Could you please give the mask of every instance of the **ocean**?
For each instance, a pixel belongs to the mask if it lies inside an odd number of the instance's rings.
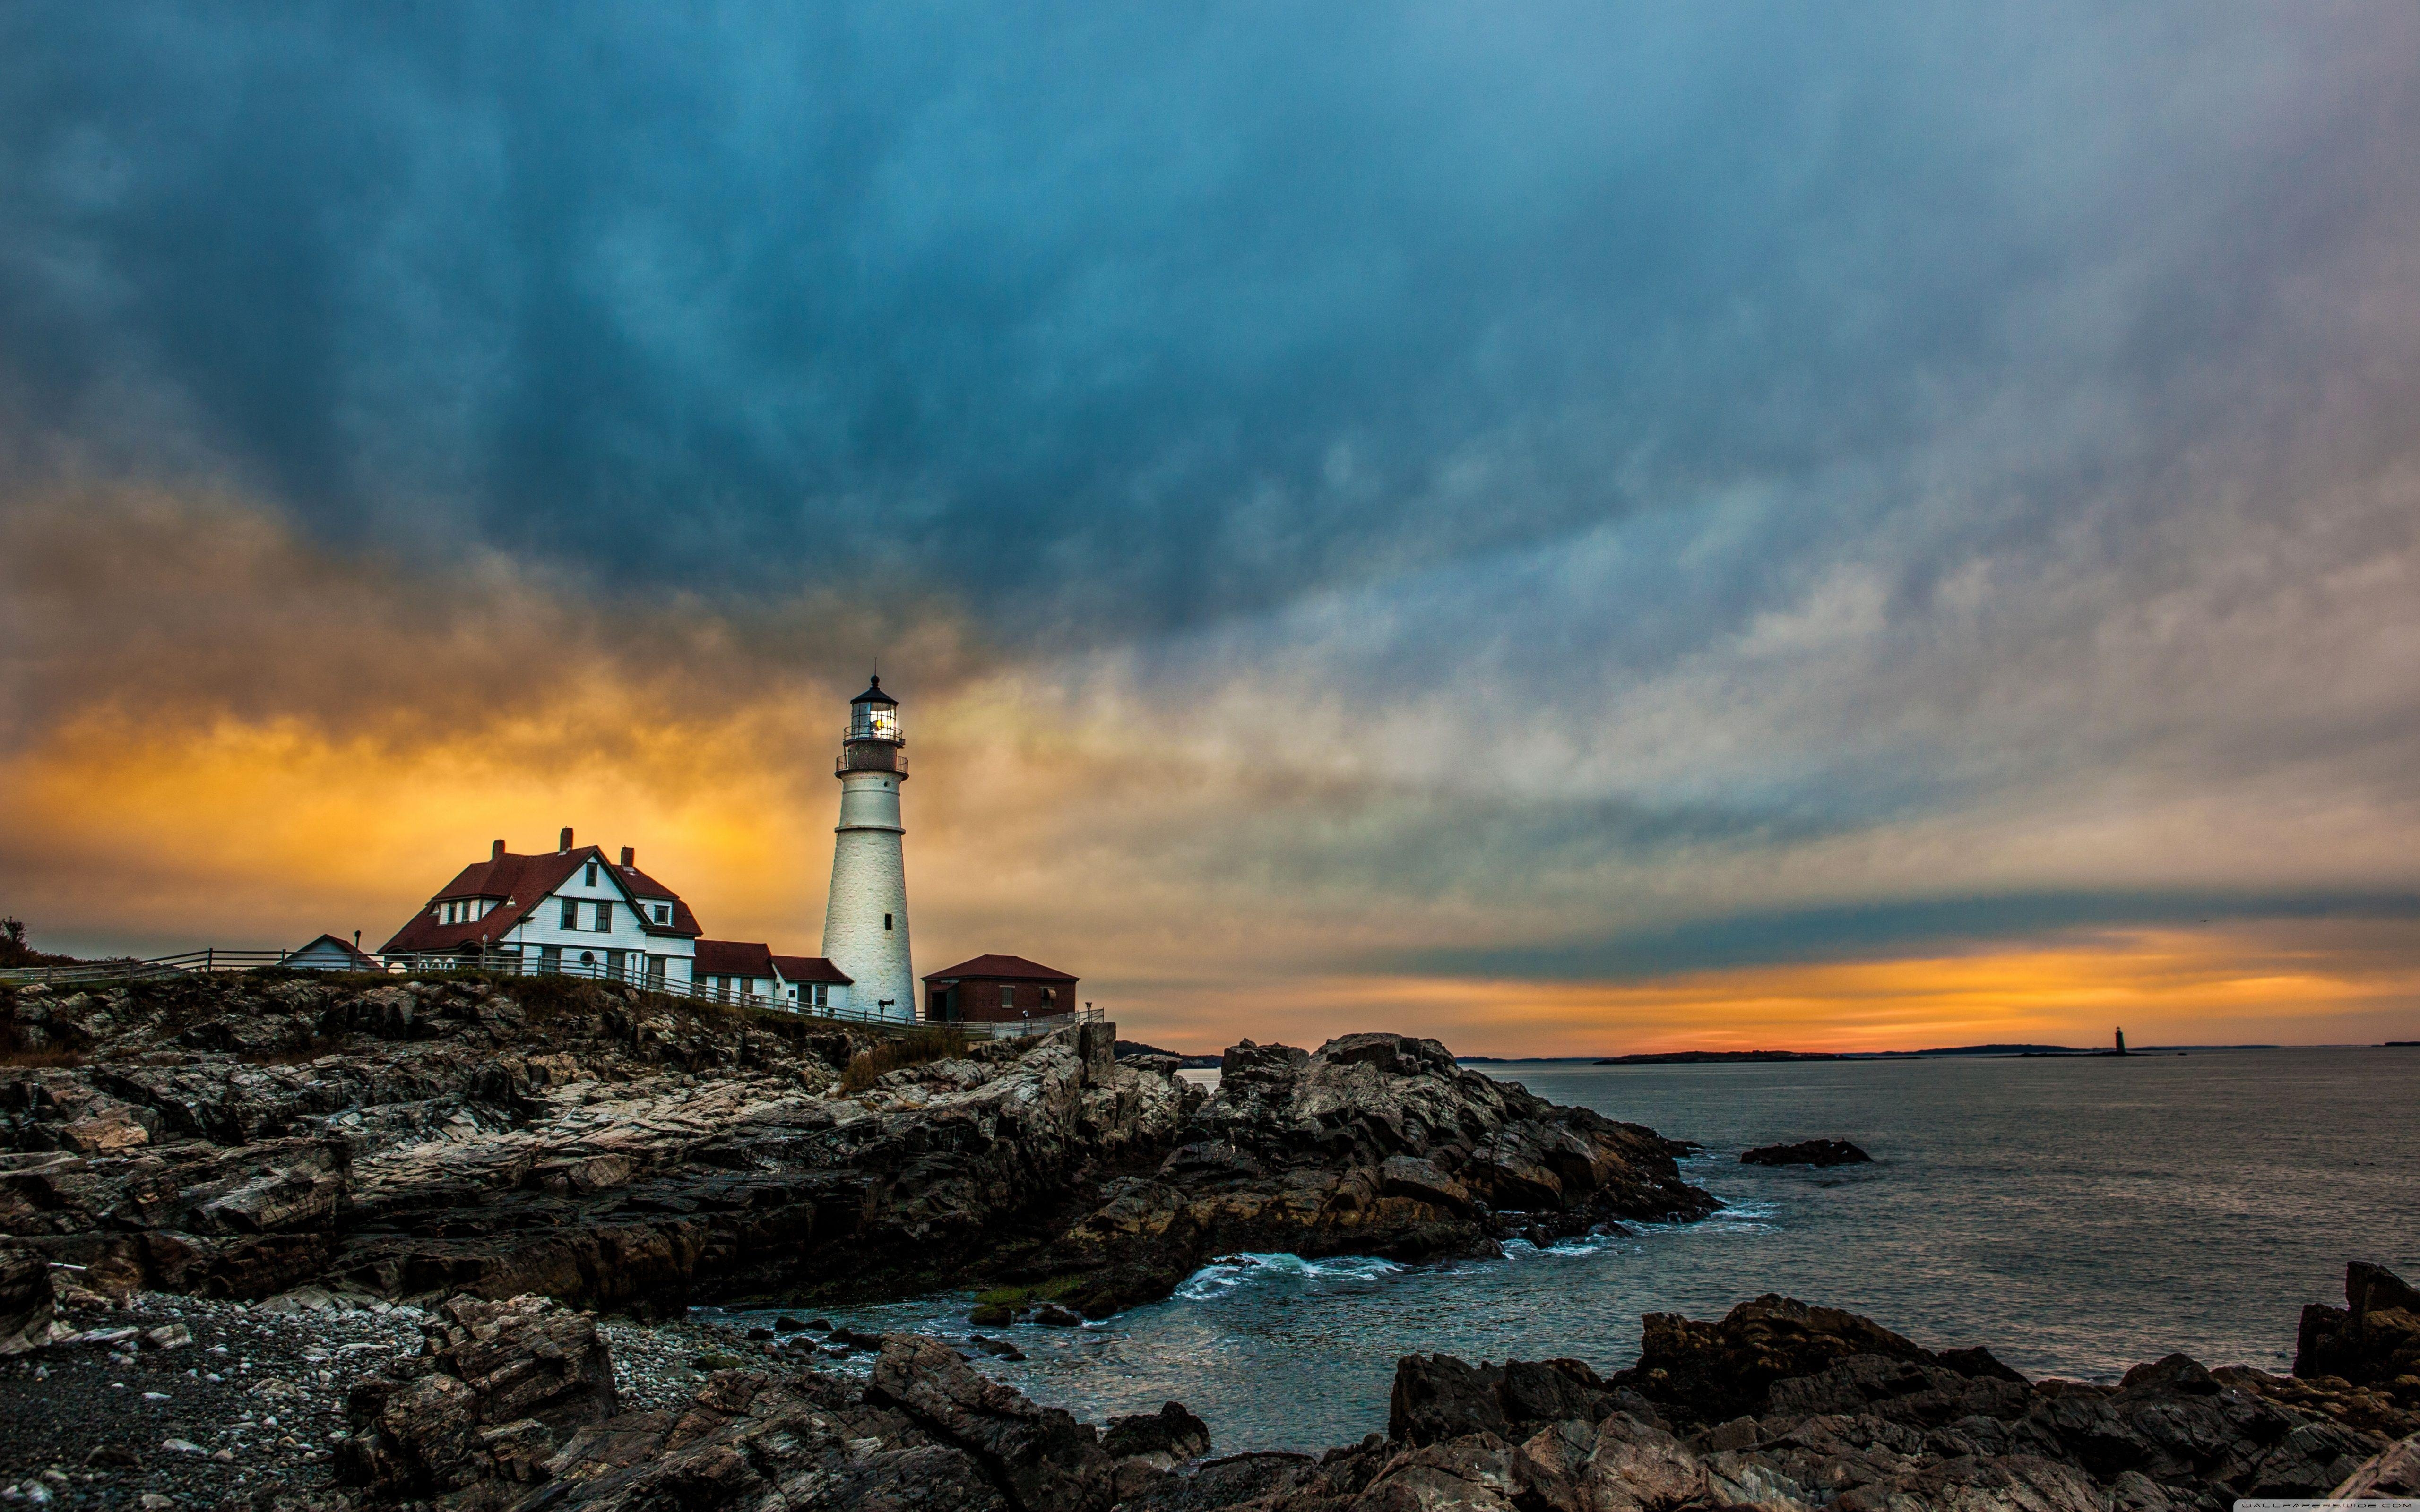
[[[2344,1261],[2370,1258],[2420,1281],[2420,1049],[2322,1048],[2171,1053],[2100,1058],[1991,1058],[1615,1067],[1538,1062],[1481,1067],[1537,1093],[1705,1145],[1683,1171],[1727,1204],[1711,1219],[1538,1249],[1515,1242],[1502,1258],[1408,1266],[1374,1259],[1264,1256],[1198,1273],[1171,1300],[1078,1330],[993,1329],[1030,1354],[1024,1363],[975,1362],[1032,1396],[1094,1420],[1181,1400],[1209,1424],[1218,1451],[1325,1448],[1383,1428],[1396,1357],[1436,1350],[1474,1359],[1576,1357],[1608,1372],[1636,1360],[1640,1314],[1657,1310],[1707,1318],[1769,1290],[1860,1313],[1933,1348],[1981,1344],[2027,1375],[2112,1380],[2133,1364],[2180,1350],[2206,1363],[2287,1368],[2303,1304],[2340,1301]],[[954,1294],[826,1315],[861,1328],[965,1335],[967,1297]],[[1852,1139],[1875,1164],[1821,1170],[1741,1166],[1738,1153],[1758,1144],[1821,1136]]]

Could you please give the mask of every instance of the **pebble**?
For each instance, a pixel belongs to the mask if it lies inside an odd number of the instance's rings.
[[[342,1432],[346,1393],[384,1363],[418,1353],[424,1315],[416,1307],[265,1316],[230,1303],[146,1292],[101,1314],[113,1327],[89,1328],[99,1304],[76,1304],[65,1314],[88,1333],[123,1334],[146,1341],[138,1353],[116,1351],[77,1340],[44,1350],[41,1361],[0,1361],[0,1489],[55,1465],[84,1472],[67,1481],[48,1481],[54,1502],[42,1512],[185,1512],[246,1503],[264,1483],[302,1491],[334,1489],[331,1458],[318,1441]],[[267,1407],[279,1421],[255,1442],[237,1420]],[[125,1412],[123,1391],[140,1393],[145,1409],[136,1421]],[[30,1512],[29,1492],[0,1500]]]

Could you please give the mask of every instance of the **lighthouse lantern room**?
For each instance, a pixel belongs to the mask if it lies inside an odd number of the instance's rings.
[[[905,1023],[915,1017],[905,882],[900,793],[908,775],[896,700],[881,690],[878,676],[851,703],[849,722],[834,770],[843,789],[821,953],[853,980],[852,1003]]]

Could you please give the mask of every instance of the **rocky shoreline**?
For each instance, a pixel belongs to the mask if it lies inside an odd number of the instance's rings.
[[[2039,1509],[2213,1512],[2240,1495],[2315,1496],[2344,1486],[2409,1494],[2420,1471],[2420,1294],[2375,1265],[2349,1268],[2346,1306],[2305,1309],[2291,1378],[2168,1356],[2111,1383],[2024,1380],[1981,1347],[1928,1348],[1853,1314],[1767,1296],[1709,1321],[1650,1314],[1636,1365],[1607,1377],[1576,1361],[1400,1360],[1385,1433],[1318,1454],[1215,1454],[1209,1427],[1179,1404],[1094,1427],[983,1374],[1017,1338],[1167,1296],[1207,1260],[1233,1250],[1433,1259],[1713,1210],[1674,1164],[1684,1146],[1461,1069],[1438,1043],[1382,1034],[1227,1051],[1215,1094],[1180,1080],[1171,1057],[1115,1057],[1111,1025],[1008,1044],[872,1038],[812,1021],[674,1004],[585,982],[287,979],[155,982],[97,994],[0,994],[0,1502],[21,1506],[294,1512],[979,1508],[1016,1512],[1390,1512],[1394,1509]],[[861,1335],[811,1317],[814,1304],[988,1288],[963,1335]],[[796,1326],[731,1329],[687,1314],[695,1303],[797,1307]]]
[[[985,1377],[980,1354],[918,1335],[858,1335],[819,1323],[750,1339],[730,1327],[601,1319],[535,1296],[499,1302],[462,1295],[428,1310],[308,1291],[256,1306],[143,1293],[116,1303],[70,1288],[67,1335],[0,1367],[0,1500],[22,1507],[219,1507],[245,1512],[472,1512],[956,1508],[1003,1512],[1699,1512],[1752,1507],[1773,1512],[2149,1512],[2225,1509],[2238,1497],[2420,1494],[2420,1301],[2391,1273],[2357,1263],[2348,1274],[2348,1306],[2313,1310],[2295,1378],[2203,1365],[2179,1354],[2134,1367],[2118,1384],[2024,1380],[1981,1347],[1932,1350],[1848,1313],[1768,1295],[1712,1321],[1650,1314],[1637,1364],[1607,1378],[1574,1360],[1472,1364],[1439,1354],[1399,1361],[1384,1433],[1320,1453],[1215,1454],[1211,1429],[1180,1404],[1094,1427]]]
[[[600,1310],[668,1317],[699,1301],[782,1305],[905,1297],[966,1285],[1002,1288],[1094,1318],[1165,1296],[1215,1253],[1242,1249],[1422,1258],[1489,1254],[1508,1237],[1551,1239],[1629,1219],[1694,1218],[1716,1204],[1679,1177],[1673,1142],[1461,1069],[1438,1043],[1385,1034],[1345,1036],[1316,1050],[1246,1042],[1227,1051],[1215,1095],[1181,1080],[1170,1057],[1114,1057],[1115,1025],[1091,1024],[1031,1041],[968,1043],[942,1029],[899,1038],[779,1012],[729,1010],[566,979],[411,980],[295,975],[147,981],[96,993],[0,988],[0,1231],[111,1294],[148,1289],[246,1301],[312,1283],[398,1302],[537,1294]]]

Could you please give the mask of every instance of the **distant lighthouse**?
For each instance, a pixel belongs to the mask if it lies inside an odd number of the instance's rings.
[[[904,870],[900,790],[908,775],[895,699],[883,692],[877,675],[854,701],[835,772],[843,786],[821,953],[852,979],[850,1003],[904,1023],[915,1017]]]

